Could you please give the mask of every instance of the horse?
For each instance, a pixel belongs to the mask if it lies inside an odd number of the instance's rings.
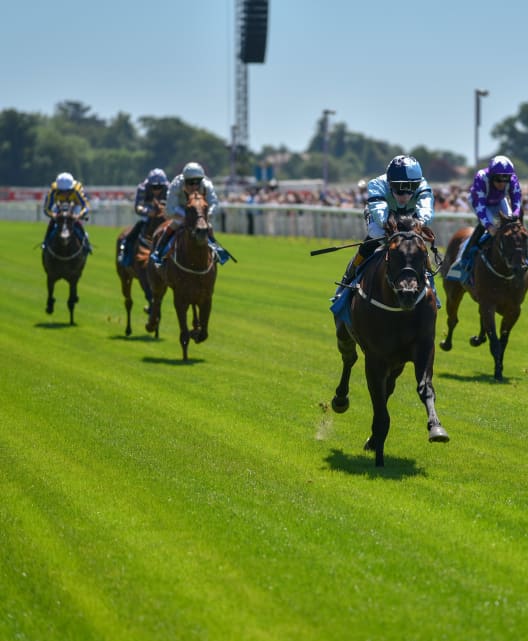
[[[127,316],[127,321],[125,331],[126,336],[130,336],[132,332],[131,323],[131,312],[133,305],[131,294],[133,279],[137,278],[143,291],[148,304],[144,309],[148,315],[152,301],[152,294],[147,273],[147,266],[154,232],[161,224],[167,220],[164,203],[154,200],[154,208],[139,236],[135,241],[131,250],[133,257],[132,265],[124,266],[119,262],[118,258],[122,245],[135,227],[130,226],[119,234],[116,245],[116,269],[119,278]],[[158,329],[155,336],[158,337]]]
[[[448,278],[449,269],[457,258],[461,246],[472,233],[472,228],[464,228],[457,231],[449,241],[441,271],[446,298],[447,323],[448,331],[445,340],[439,344],[444,351],[451,351],[453,333],[458,321],[458,308],[466,290],[479,306],[480,324],[479,334],[471,337],[470,344],[475,347],[485,343],[488,337],[490,351],[494,361],[494,378],[498,381],[503,381],[503,361],[511,330],[519,318],[528,285],[527,269],[528,265],[527,242],[528,232],[520,220],[500,216],[497,233],[480,244],[475,254],[472,278],[465,284]],[[495,314],[502,316],[499,336],[497,332]]]
[[[80,217],[74,213],[70,204],[66,204],[53,216],[54,228],[44,245],[42,251],[42,263],[47,276],[47,287],[48,295],[46,307],[46,312],[51,315],[54,310],[55,299],[53,295],[55,284],[58,280],[63,279],[69,283],[69,295],[67,303],[70,314],[70,325],[74,325],[74,311],[75,305],[79,300],[77,293],[77,285],[86,263],[88,251],[87,238],[80,239],[74,231],[74,224]]]
[[[180,328],[180,342],[184,362],[188,361],[188,347],[191,339],[198,343],[205,341],[208,336],[208,324],[212,306],[212,300],[217,271],[217,266],[211,249],[208,244],[209,227],[208,212],[208,204],[201,193],[192,193],[185,208],[185,216],[181,225],[176,229],[174,244],[162,266],[158,267],[150,260],[148,266],[148,275],[152,292],[152,300],[149,318],[146,328],[149,332],[157,331],[161,316],[161,302],[168,287],[173,288],[173,300]],[[170,223],[165,223],[155,232],[155,243],[163,231]],[[190,331],[187,322],[187,312],[192,307],[192,328]]]
[[[397,226],[391,223],[384,245],[373,254],[360,273],[350,304],[350,324],[336,318],[337,347],[341,355],[343,367],[341,377],[331,404],[334,412],[343,413],[349,408],[349,381],[352,368],[358,359],[357,346],[363,351],[365,359],[365,372],[373,410],[371,433],[363,449],[374,452],[376,467],[384,467],[384,444],[389,431],[390,421],[387,405],[389,398],[394,391],[396,382],[407,362],[413,362],[419,397],[426,409],[428,418],[427,428],[430,442],[447,442],[449,438],[436,413],[435,404],[436,396],[432,381],[435,349],[435,328],[437,312],[437,301],[428,274],[431,270],[425,238],[434,244],[434,236],[431,230],[416,223],[411,224],[400,219]]]

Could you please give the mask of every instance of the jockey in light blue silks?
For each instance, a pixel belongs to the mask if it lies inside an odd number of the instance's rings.
[[[336,293],[337,297],[355,277],[357,269],[365,259],[371,256],[383,240],[374,241],[370,239],[382,238],[385,233],[384,227],[391,213],[397,217],[402,216],[413,216],[424,225],[430,222],[434,214],[434,196],[431,188],[423,176],[420,164],[413,156],[400,155],[392,159],[387,168],[386,173],[369,181],[367,204],[365,212],[368,228],[368,233],[355,256],[348,265],[340,287]]]
[[[451,266],[448,277],[454,278],[460,273],[458,277],[463,282],[467,282],[471,273],[474,251],[485,231],[492,236],[496,233],[498,220],[501,214],[507,218],[519,218],[521,209],[522,199],[521,187],[512,162],[507,156],[498,155],[493,157],[487,167],[478,171],[475,175],[469,194],[471,204],[478,219],[477,225],[465,246],[460,259]]]

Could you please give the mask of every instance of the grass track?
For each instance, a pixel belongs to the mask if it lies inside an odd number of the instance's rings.
[[[369,431],[371,411],[360,360],[351,378],[351,409],[341,417],[326,411],[341,371],[327,302],[350,254],[345,252],[310,258],[309,250],[327,245],[325,241],[228,236],[221,238],[240,262],[220,267],[208,342],[189,346],[190,365],[181,365],[177,323],[169,295],[165,301],[159,342],[146,335],[139,286],[134,284],[133,336],[124,338],[125,313],[112,260],[117,229],[89,227],[94,250],[80,283],[75,327],[67,326],[66,284],[58,283],[54,316],[44,314],[46,295],[38,245],[44,233],[43,224],[1,222],[0,227],[0,346],[3,365],[0,392],[0,455],[2,497],[0,511],[0,639],[37,641],[122,640],[360,641],[522,640],[528,619],[528,532],[526,402],[528,387],[527,317],[523,315],[513,331],[505,361],[505,384],[494,383],[488,347],[470,348],[467,340],[477,329],[476,306],[465,300],[451,353],[436,352],[435,379],[438,413],[452,440],[448,445],[428,444],[425,411],[416,394],[412,371],[407,367],[390,402],[392,425],[385,449],[386,467],[380,471],[361,449]],[[445,316],[440,310],[437,343],[444,331]]]

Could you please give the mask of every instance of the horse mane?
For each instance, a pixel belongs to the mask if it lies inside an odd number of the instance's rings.
[[[190,194],[187,205],[187,208],[194,208],[198,214],[202,215],[207,218],[208,212],[208,205],[207,201],[203,195],[199,192],[194,192]]]

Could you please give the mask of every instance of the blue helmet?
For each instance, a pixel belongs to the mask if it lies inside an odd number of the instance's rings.
[[[168,186],[169,182],[165,173],[162,169],[156,168],[150,171],[147,178],[147,183],[152,186]]]
[[[497,155],[492,158],[489,163],[488,170],[490,175],[495,175],[499,174],[511,176],[515,172],[513,164],[508,157],[501,155]]]
[[[393,158],[389,164],[386,171],[387,179],[389,183],[396,182],[419,182],[423,179],[422,170],[420,164],[413,156],[400,155]]]

